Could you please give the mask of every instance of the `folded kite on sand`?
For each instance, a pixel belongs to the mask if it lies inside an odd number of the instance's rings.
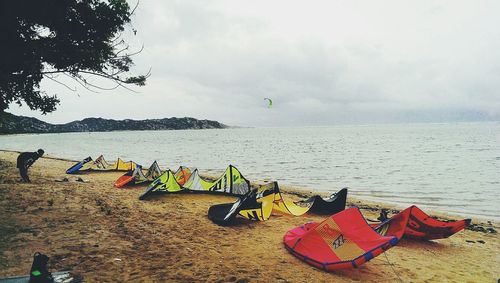
[[[298,203],[288,199],[283,198],[280,190],[278,184],[279,183],[275,181],[271,183],[260,187],[259,190],[260,192],[257,196],[258,201],[262,203],[263,207],[270,206],[272,211],[277,214],[299,216],[304,214],[308,212],[313,204],[312,202],[305,202],[300,205]],[[250,217],[246,218],[254,219]]]
[[[282,195],[277,182],[276,181],[258,188],[260,193],[257,196],[258,201],[262,203],[264,207],[268,206],[272,206],[272,212],[276,214],[299,216],[309,212],[317,214],[326,214],[324,213],[333,214],[344,210],[345,208],[347,196],[347,187],[334,194],[327,201],[317,195],[314,196],[305,200],[297,201],[286,199]]]
[[[168,169],[148,186],[146,190],[138,199],[143,200],[147,197],[155,193],[176,193],[181,191],[185,189],[176,181],[175,173]]]
[[[189,168],[184,166],[180,166],[176,172],[174,172],[174,175],[175,179],[180,186],[181,184],[181,186],[185,184],[191,176],[192,174],[192,169]]]
[[[247,194],[250,190],[250,183],[241,173],[237,168],[232,165],[229,165],[221,176],[214,181],[210,181],[202,178],[199,174],[198,170],[195,169],[188,180],[183,185],[184,188],[190,191],[195,192],[203,192],[218,193],[230,195],[243,195]]]
[[[396,236],[399,240],[404,236],[416,239],[430,240],[446,238],[464,229],[470,224],[471,220],[469,219],[448,222],[440,221],[429,216],[416,206],[411,206],[379,224],[372,224],[371,226],[378,232],[383,235],[390,236]]]
[[[107,162],[102,155],[94,161],[89,157],[78,163],[69,168],[66,172],[68,174],[74,174],[78,172],[85,171],[125,171],[134,170],[138,164],[132,161],[125,162],[119,158],[116,162],[110,163]]]
[[[255,210],[257,214],[257,212],[262,210],[262,205],[256,202],[256,190],[251,190],[250,192],[238,199],[235,203],[231,203],[215,205],[210,207],[208,213],[208,218],[217,224],[226,226],[232,224],[236,217],[244,208],[246,211]],[[261,211],[261,215],[264,213]]]
[[[345,209],[346,202],[348,189],[344,188],[327,198],[322,198],[321,196],[317,195],[303,201],[297,203],[302,204],[312,203],[312,204],[309,210],[310,212],[321,215],[331,215],[339,212]]]
[[[285,247],[295,256],[309,264],[328,271],[345,268],[356,267],[373,258],[398,243],[403,236],[419,239],[424,239],[428,240],[446,238],[462,230],[470,223],[470,219],[448,222],[440,221],[432,218],[415,206],[411,206],[387,220],[378,224],[368,224],[356,206],[333,215],[320,223],[308,223],[287,232],[284,237]]]
[[[142,166],[138,165],[134,170],[130,170],[116,180],[114,185],[117,189],[128,185],[134,185],[141,184],[147,182],[151,182],[159,177],[163,173],[155,160],[152,165],[148,169],[146,173],[143,173]]]
[[[211,206],[208,211],[208,218],[212,220],[214,223],[225,226],[232,225],[237,215],[239,215],[247,219],[263,221],[268,220],[272,213],[273,208],[274,192],[268,190],[257,192],[257,189],[253,189],[248,193],[241,197],[234,203],[219,204]]]
[[[368,224],[357,207],[352,207],[331,216],[319,223],[309,223],[288,231],[284,237],[284,243],[286,248],[295,256],[309,264],[318,268],[329,271],[348,268],[357,267],[377,256],[398,243],[398,238],[394,236],[383,236],[374,231],[372,227]]]
[[[314,205],[314,201],[320,196],[309,198],[308,200],[295,202],[284,198],[281,193],[277,181],[272,183],[262,186],[256,191],[252,191],[243,197],[245,200],[244,202],[240,199],[234,203],[222,204],[211,206],[208,212],[208,217],[216,223],[223,225],[230,225],[237,214],[247,219],[252,220],[265,221],[269,219],[272,214],[299,216],[304,214],[311,210]],[[344,196],[326,203],[326,204],[332,207],[324,207],[325,210],[338,212],[344,210],[346,201],[347,188],[336,193]]]
[[[139,198],[142,200],[155,193],[166,193],[189,192],[196,192],[217,193],[229,195],[244,195],[250,191],[250,182],[245,178],[243,176],[236,167],[229,165],[225,172],[218,178],[214,181],[208,181],[199,176],[198,170],[196,168],[185,181],[186,172],[182,170],[179,170],[175,173],[169,170],[165,172],[157,179],[153,181]],[[178,180],[185,180],[183,184],[179,184]],[[181,174],[184,177],[180,177]]]
[[[92,161],[92,159],[90,156],[75,164],[68,169],[66,171],[67,174],[73,174],[80,170],[84,165]]]

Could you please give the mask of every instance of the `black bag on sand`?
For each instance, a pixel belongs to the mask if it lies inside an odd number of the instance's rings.
[[[37,251],[34,255],[34,259],[32,265],[30,273],[30,278],[29,283],[53,283],[54,281],[52,274],[48,271],[47,266],[49,259],[49,257],[45,255],[38,252]]]

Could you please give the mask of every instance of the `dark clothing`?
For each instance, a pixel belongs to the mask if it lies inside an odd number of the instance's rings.
[[[23,167],[27,168],[29,167],[40,157],[38,153],[36,152],[24,152],[20,154],[17,159],[17,168],[21,168]]]
[[[19,168],[21,178],[23,182],[28,182],[29,184],[30,180],[28,174],[28,168]]]
[[[23,182],[30,182],[28,175],[28,168],[41,156],[36,152],[23,152],[18,156],[17,161],[17,168],[19,168],[20,174]]]
[[[47,267],[49,259],[49,257],[45,255],[38,252],[37,251],[34,255],[34,259],[32,265],[30,273],[30,278],[29,283],[54,283],[54,279],[52,275],[48,270]]]

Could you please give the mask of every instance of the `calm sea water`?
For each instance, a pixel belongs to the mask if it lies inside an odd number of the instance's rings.
[[[21,150],[32,150],[43,148],[50,155],[76,159],[103,154],[109,160],[119,157],[148,166],[156,159],[163,168],[176,168],[180,165],[195,167],[212,174],[222,173],[228,163],[237,166],[248,179],[261,181],[268,180],[277,180],[281,183],[320,191],[333,192],[343,187],[350,187],[349,193],[358,197],[397,204],[402,207],[415,203],[424,208],[469,216],[479,216],[499,220],[500,213],[500,123],[415,124],[281,128],[245,128],[218,130],[154,131],[25,135],[0,136],[0,149]]]

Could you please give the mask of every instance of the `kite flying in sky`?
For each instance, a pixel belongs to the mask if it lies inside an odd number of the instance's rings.
[[[269,98],[264,98],[264,100],[268,100],[268,104],[269,102],[268,107],[269,108],[273,107],[272,106],[272,102],[273,103],[271,99]]]

